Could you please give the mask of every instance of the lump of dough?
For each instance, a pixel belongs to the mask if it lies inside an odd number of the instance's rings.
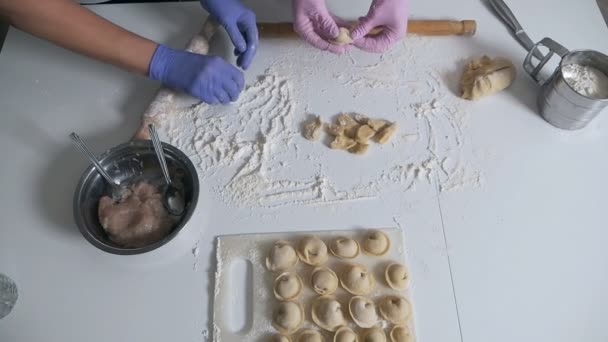
[[[337,135],[330,145],[330,148],[334,149],[347,150],[357,145],[356,141],[344,135]]]
[[[362,335],[362,341],[365,342],[386,342],[386,336],[384,332],[381,328],[373,328],[365,330]]]
[[[482,97],[496,93],[505,89],[512,84],[515,78],[516,74],[515,68],[511,61],[504,58],[498,58],[492,59],[487,56],[484,56],[480,59],[469,62],[464,71],[461,82],[461,97],[465,99],[476,100]]]
[[[283,334],[291,334],[297,331],[300,327],[304,321],[304,312],[303,307],[299,303],[291,301],[286,302],[281,302],[277,307],[273,313],[273,320],[272,324],[274,328],[278,331]]]
[[[298,257],[294,248],[288,241],[279,240],[274,243],[266,259],[266,268],[272,272],[282,272],[286,271],[295,267],[298,262]]]
[[[373,301],[365,297],[359,296],[355,296],[350,299],[349,304],[349,312],[353,320],[359,327],[366,328],[370,328],[377,324],[379,319],[376,310],[376,306]]]
[[[331,253],[335,256],[342,259],[351,259],[355,258],[359,255],[360,249],[359,243],[356,240],[344,237],[338,237],[330,243],[329,249]]]
[[[361,143],[356,143],[356,145],[348,149],[349,152],[353,154],[361,155],[366,154],[369,148],[369,144]]]
[[[385,319],[390,322],[394,324],[402,324],[406,322],[409,317],[411,310],[410,303],[404,298],[400,296],[387,296],[381,300],[379,307],[380,315]]]
[[[376,131],[371,128],[370,126],[366,125],[362,125],[358,127],[358,128],[355,135],[355,140],[359,143],[368,144],[369,140],[376,134]]]
[[[307,139],[312,141],[316,141],[320,140],[321,135],[323,126],[323,124],[319,116],[318,116],[304,124],[303,131],[303,136]]]
[[[388,285],[395,290],[404,290],[408,287],[409,281],[409,277],[406,269],[404,265],[397,263],[391,263],[386,267],[385,272],[385,278]]]
[[[286,272],[277,277],[275,281],[274,288],[274,293],[276,298],[282,301],[287,301],[292,300],[296,298],[301,294],[303,287],[302,281],[300,277],[296,273]]]
[[[373,230],[368,233],[365,238],[362,246],[364,253],[373,256],[381,256],[387,253],[390,247],[390,240],[386,234],[381,231],[377,230]]]
[[[374,137],[375,141],[380,144],[384,144],[388,142],[392,137],[397,130],[397,126],[396,122],[391,124],[387,125],[378,132]]]
[[[374,289],[375,285],[375,280],[373,276],[364,266],[352,264],[353,265],[347,265],[340,277],[340,282],[343,288],[350,293],[354,295],[367,295]]]
[[[313,322],[323,329],[333,332],[338,328],[346,325],[346,322],[341,305],[333,296],[322,296],[315,299],[312,304],[312,318]]]
[[[292,342],[290,338],[288,336],[282,335],[278,334],[280,335],[277,335],[273,336],[272,341],[275,342]]]
[[[332,40],[330,40],[330,42],[336,45],[343,45],[352,44],[353,40],[350,35],[350,30],[346,28],[342,27],[339,28],[339,33],[338,37]]]
[[[301,261],[309,265],[314,266],[319,266],[325,263],[328,259],[328,252],[327,247],[323,241],[316,236],[307,236],[302,239],[299,244],[297,252],[299,257]]]
[[[333,342],[359,342],[359,339],[356,333],[351,329],[345,326],[338,329],[335,333],[334,337]]]
[[[325,342],[325,339],[318,331],[310,329],[305,329],[307,330],[302,331],[298,337],[296,342]]]
[[[405,326],[401,325],[397,325],[393,327],[393,328],[390,332],[390,337],[392,342],[413,342],[414,340],[413,336],[409,328]]]
[[[319,267],[312,271],[311,278],[311,283],[313,290],[317,293],[321,295],[328,295],[334,293],[338,287],[339,283],[338,277],[334,271],[326,267]]]

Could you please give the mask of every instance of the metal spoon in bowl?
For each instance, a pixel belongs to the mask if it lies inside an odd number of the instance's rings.
[[[182,196],[178,189],[173,184],[171,180],[166,162],[162,145],[155,127],[153,124],[149,124],[148,127],[155,152],[159,161],[166,184],[164,188],[163,199],[163,204],[170,214],[174,216],[181,216],[185,209],[185,204]]]
[[[92,162],[95,168],[111,187],[111,192],[112,198],[116,203],[122,199],[124,192],[119,182],[113,179],[105,170],[94,154],[90,150],[82,139],[73,131],[69,136],[76,146],[82,153],[86,155],[88,159]]]

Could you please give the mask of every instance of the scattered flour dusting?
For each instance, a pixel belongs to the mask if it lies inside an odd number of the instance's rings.
[[[197,241],[195,245],[192,249],[191,252],[193,256],[194,260],[193,265],[193,270],[197,272],[199,260],[198,255],[199,257],[199,245],[200,241],[201,240]]]

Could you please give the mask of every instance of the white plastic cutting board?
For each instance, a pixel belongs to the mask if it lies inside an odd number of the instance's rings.
[[[213,333],[213,341],[220,342],[253,341],[268,341],[276,332],[271,324],[272,311],[279,302],[274,296],[272,289],[274,280],[277,275],[268,271],[265,266],[265,258],[272,244],[278,240],[287,240],[296,247],[301,237],[309,235],[319,236],[327,245],[334,238],[341,236],[349,237],[361,241],[367,230],[295,232],[261,234],[218,236],[216,247],[217,266],[215,279]],[[415,335],[414,319],[416,315],[411,291],[398,292],[389,288],[384,279],[384,269],[389,262],[398,262],[407,265],[407,252],[402,231],[398,229],[381,229],[391,239],[391,248],[384,257],[371,257],[361,253],[352,263],[362,264],[372,271],[376,280],[376,287],[370,296],[375,302],[384,295],[399,294],[408,299],[412,305],[412,313],[409,325]],[[321,330],[313,324],[310,317],[310,304],[317,294],[313,292],[309,284],[312,267],[299,262],[296,270],[304,282],[304,292],[299,299],[306,313],[306,322],[303,327]],[[326,265],[340,274],[341,266],[348,263],[331,255]],[[345,309],[350,295],[340,287],[334,294]],[[387,337],[392,325],[382,321],[380,326],[384,327]],[[329,342],[333,339],[332,333],[322,332]],[[410,278],[410,289],[414,280]],[[353,325],[356,331],[360,331]]]

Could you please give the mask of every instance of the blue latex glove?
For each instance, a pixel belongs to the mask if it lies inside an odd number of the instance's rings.
[[[218,57],[195,54],[190,52],[174,50],[163,45],[159,45],[152,58],[149,69],[149,77],[160,81],[165,85],[171,88],[189,93],[207,103],[212,104],[220,103],[225,104],[236,100],[244,86],[244,77],[240,70]]]
[[[245,6],[238,0],[200,0],[202,7],[209,12],[209,14],[223,26],[227,32],[235,48],[235,55],[237,55],[237,65],[246,70],[250,65],[255,55],[258,43],[258,32],[256,24],[256,17],[253,11]]]

